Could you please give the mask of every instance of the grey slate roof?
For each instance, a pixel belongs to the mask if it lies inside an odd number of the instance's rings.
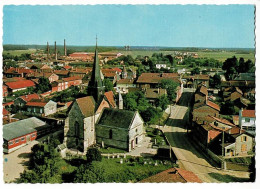
[[[46,126],[47,124],[39,119],[35,117],[33,117],[19,121],[7,124],[3,126],[3,138],[8,141],[9,140],[31,133],[35,131],[40,127]]]
[[[123,110],[119,109],[105,108],[99,120],[98,124],[100,125],[104,125],[112,127],[127,129],[129,129],[130,126],[136,114],[136,112],[134,111]]]

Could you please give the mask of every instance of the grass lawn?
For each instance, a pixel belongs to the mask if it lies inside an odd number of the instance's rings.
[[[15,56],[20,56],[22,54],[29,53],[29,54],[37,52],[36,51],[36,49],[29,49],[27,50],[13,50],[3,51],[3,55],[4,54],[10,53],[8,54]]]
[[[249,182],[249,179],[245,178],[241,178],[228,175],[224,175],[216,173],[209,173],[209,175],[213,178],[217,180],[225,183],[234,182]]]
[[[120,149],[109,147],[105,148],[100,148],[99,150],[102,154],[106,154],[119,153],[125,153],[126,151]]]
[[[93,162],[94,166],[102,167],[104,170],[105,178],[104,182],[120,182],[124,183],[129,182],[136,182],[165,170],[171,168],[172,165],[168,160],[166,166],[165,164],[161,164],[159,160],[149,159],[145,160],[142,158],[135,158],[128,157],[125,159],[123,164],[120,164],[120,159],[108,159],[104,157],[101,162]],[[76,158],[69,161],[62,159],[57,163],[60,168],[57,175],[53,179],[53,183],[57,182],[62,183],[69,183],[73,182],[75,176],[75,172],[80,165],[86,163],[85,160]],[[144,160],[147,161],[147,164],[144,164]],[[156,167],[155,165],[156,160],[158,164]],[[151,162],[151,164],[148,163]]]

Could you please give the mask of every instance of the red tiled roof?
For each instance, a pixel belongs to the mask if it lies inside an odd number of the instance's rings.
[[[61,79],[66,82],[70,81],[81,80],[82,80],[82,77],[77,76],[74,76],[70,77]]]
[[[117,68],[111,68],[114,70],[120,73],[123,71],[121,69],[116,67]]]
[[[33,81],[29,80],[19,80],[21,81],[13,82],[9,82],[5,84],[11,89],[18,89],[22,88],[31,87],[35,86],[35,83]]]
[[[3,109],[3,116],[5,116],[11,113],[8,111],[4,108]]]
[[[179,183],[193,182],[202,183],[202,182],[194,173],[183,169],[177,168],[170,168],[170,169],[163,171],[157,174],[147,178],[140,181],[140,183],[176,183],[181,182]]]
[[[117,84],[133,84],[134,82],[134,80],[132,79],[122,79],[118,81]]]
[[[107,91],[109,92],[105,92],[104,95],[104,97],[105,95],[109,103],[113,108],[117,106],[116,105],[113,92],[111,91]]]
[[[225,119],[218,118],[213,116],[209,115],[211,117],[215,120],[224,124],[232,126],[236,126],[234,124]]]
[[[234,127],[233,127],[227,131],[226,132],[230,134],[238,134],[246,132],[245,131],[236,126]]]
[[[19,97],[21,98],[26,102],[30,101],[32,99],[40,99],[40,96],[39,95],[35,93],[36,94],[32,94],[21,96]]]
[[[216,104],[208,100],[206,100],[206,104],[211,107],[219,111],[220,111],[220,107]]]
[[[3,82],[14,82],[23,80],[27,80],[25,78],[21,77],[14,77],[10,78],[3,78]]]
[[[105,73],[102,72],[105,78],[106,77],[115,77],[116,76],[116,72],[103,72]]]
[[[242,110],[242,117],[248,117],[255,118],[255,110]]]
[[[65,68],[67,71],[67,69],[71,69],[72,67],[67,65],[67,66],[62,67]]]
[[[12,105],[13,103],[14,105],[14,101],[9,102],[5,103],[4,102],[3,107]]]
[[[67,70],[54,70],[54,73],[58,75],[68,75],[69,73],[69,71]]]
[[[40,107],[44,107],[47,103],[48,102],[38,101],[30,101],[26,103],[26,106]]]
[[[208,92],[206,87],[202,85],[199,90],[201,93],[207,96],[208,96]]]

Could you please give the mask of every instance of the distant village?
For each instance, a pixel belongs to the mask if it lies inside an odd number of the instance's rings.
[[[154,166],[170,162],[178,163],[178,152],[170,148],[174,146],[165,133],[170,126],[171,117],[179,113],[173,106],[182,106],[183,102],[187,103],[188,118],[186,130],[191,142],[206,154],[219,168],[234,170],[229,162],[230,158],[254,157],[256,128],[255,121],[255,74],[242,69],[231,75],[225,66],[209,66],[202,70],[196,70],[195,67],[179,66],[190,60],[200,59],[197,53],[176,51],[169,57],[158,54],[152,57],[145,56],[138,59],[138,63],[129,64],[130,58],[122,53],[98,52],[98,44],[93,53],[85,52],[75,52],[67,54],[66,42],[64,39],[64,54],[59,53],[55,44],[54,54],[50,52],[49,42],[47,43],[46,50],[30,55],[30,59],[16,61],[16,66],[5,64],[3,68],[3,151],[6,155],[10,155],[36,141],[47,143],[54,138],[59,138],[59,143],[54,147],[63,159],[67,159],[76,156],[85,156],[90,148],[94,147],[100,150],[103,157],[108,160],[116,158],[123,164],[127,156],[140,157],[161,157],[155,161],[144,161],[142,165],[150,164]],[[176,166],[159,172],[149,177],[137,181],[139,182],[204,182],[203,178],[188,170]],[[239,169],[249,171],[249,164],[240,163]],[[184,99],[184,93],[190,93],[192,98]],[[226,63],[236,61],[230,57]],[[126,46],[125,51],[131,51],[130,47]],[[150,61],[157,56],[156,63]],[[242,65],[247,63],[236,60]],[[81,62],[85,62],[87,66],[82,66]],[[12,62],[15,60],[3,60],[7,62]],[[168,160],[162,162],[160,158]]]

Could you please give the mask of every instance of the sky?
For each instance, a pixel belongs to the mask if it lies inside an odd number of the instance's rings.
[[[58,44],[62,45],[65,38],[67,45],[78,45],[87,46],[95,45],[96,34],[98,37],[98,45],[103,46],[122,46],[126,45],[135,46],[153,46],[176,47],[200,47],[223,48],[254,48],[254,5],[90,5],[38,6],[22,5],[18,6],[10,5],[5,5],[3,11],[3,44],[37,44],[42,45],[47,43],[47,40],[51,45],[55,40]]]

